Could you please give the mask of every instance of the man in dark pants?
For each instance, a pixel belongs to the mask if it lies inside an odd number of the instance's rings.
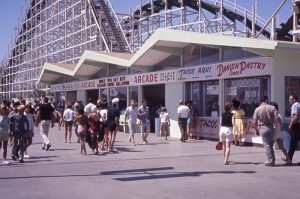
[[[291,137],[289,150],[288,153],[289,156],[292,162],[292,160],[294,155],[295,149],[296,151],[297,146],[300,136],[300,103],[296,101],[298,101],[298,100],[297,96],[293,95],[290,95],[289,99],[289,103],[292,105],[291,110],[291,121],[288,128],[289,128]]]
[[[10,120],[10,128],[12,133],[13,131],[14,142],[13,140],[12,158],[15,162],[19,157],[19,162],[23,162],[25,147],[25,136],[29,129],[29,123],[26,116],[24,115],[25,107],[24,105],[20,105],[17,107],[18,113],[13,115]],[[18,150],[20,153],[20,155],[18,155]]]
[[[48,151],[51,146],[50,141],[48,135],[50,127],[50,123],[51,124],[51,128],[53,128],[55,122],[54,109],[49,102],[49,98],[48,97],[44,97],[44,102],[39,106],[39,110],[37,114],[36,125],[37,128],[40,123],[40,133],[42,137],[43,141],[42,150],[44,150]]]
[[[179,106],[177,110],[178,118],[178,123],[181,133],[181,142],[185,142],[187,138],[187,121],[190,115],[190,109],[186,106],[184,104],[182,100],[179,101]]]

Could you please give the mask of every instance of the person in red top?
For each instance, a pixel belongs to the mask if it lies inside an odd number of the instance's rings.
[[[88,134],[88,141],[89,139],[88,143],[90,147],[96,155],[99,152],[98,149],[97,135],[99,134],[100,128],[100,116],[97,112],[97,110],[96,106],[94,107],[92,107],[92,112],[89,117],[90,126]]]

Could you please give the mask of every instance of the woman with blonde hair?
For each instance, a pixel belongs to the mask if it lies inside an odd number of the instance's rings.
[[[231,113],[233,114],[233,129],[234,141],[236,146],[241,145],[243,145],[242,138],[242,137],[244,134],[244,122],[245,112],[244,110],[240,108],[240,103],[238,100],[234,99],[233,98],[232,103],[233,109]]]

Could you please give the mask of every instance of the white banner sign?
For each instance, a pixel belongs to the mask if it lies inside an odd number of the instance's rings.
[[[51,92],[67,91],[76,90],[83,90],[105,88],[142,85],[160,84],[165,83],[176,82],[197,81],[211,79],[215,79],[233,77],[248,76],[252,76],[265,74],[269,74],[270,67],[272,67],[271,58],[262,57],[260,58],[248,59],[208,65],[194,67],[184,68],[180,68],[172,70],[160,71],[148,73],[142,73],[138,74],[115,77],[105,78],[100,79],[76,82],[54,85],[50,87]],[[212,94],[217,92],[218,88],[215,88],[215,90],[211,90]]]
[[[236,77],[243,76],[250,76],[254,75],[267,74],[267,58],[253,58],[255,59],[241,60],[234,61],[223,63],[219,63],[221,64],[216,65],[216,72],[215,77],[220,78]]]

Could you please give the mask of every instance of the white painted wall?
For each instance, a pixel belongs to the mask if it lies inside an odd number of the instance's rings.
[[[86,103],[86,90],[77,90],[77,100],[82,101],[82,104],[85,105]]]
[[[300,78],[300,63],[299,58],[300,50],[296,49],[281,48],[277,48],[275,52],[274,60],[273,65],[273,71],[271,79],[271,100],[277,102],[279,106],[279,112],[284,118],[285,114],[284,112],[285,106],[285,93],[286,95],[285,86],[285,76],[299,76]]]
[[[166,107],[170,117],[171,126],[170,127],[170,136],[172,137],[179,138],[182,136],[181,135],[177,121],[177,112],[178,104],[179,100],[184,100],[184,83],[169,83],[165,84],[165,99]]]

